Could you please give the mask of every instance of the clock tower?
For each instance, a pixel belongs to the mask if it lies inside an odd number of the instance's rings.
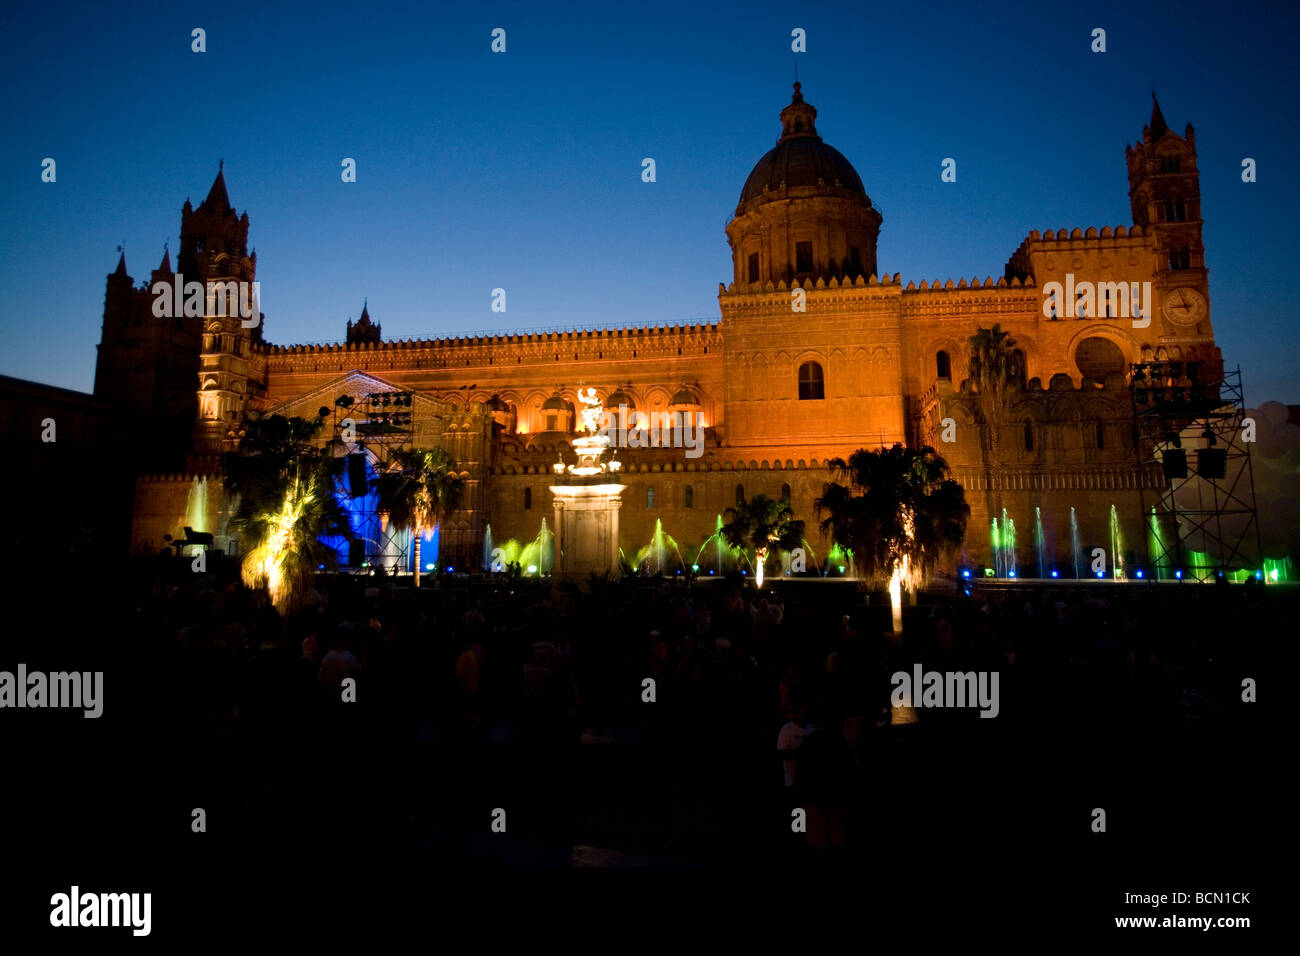
[[[1209,313],[1207,272],[1204,256],[1199,179],[1193,126],[1187,124],[1182,138],[1169,129],[1153,91],[1152,115],[1139,143],[1126,149],[1131,209],[1134,223],[1155,240],[1154,295],[1162,342],[1212,337]]]

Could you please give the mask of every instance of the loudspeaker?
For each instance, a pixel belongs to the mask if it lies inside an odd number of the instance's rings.
[[[362,454],[353,454],[348,456],[349,481],[352,497],[362,497],[367,493],[366,456]]]
[[[1182,449],[1167,449],[1162,456],[1162,466],[1166,481],[1172,482],[1173,480],[1186,478],[1188,473],[1187,469],[1186,452]]]
[[[1208,479],[1224,479],[1226,475],[1226,450],[1221,448],[1203,448],[1197,450],[1197,472],[1200,477]]]

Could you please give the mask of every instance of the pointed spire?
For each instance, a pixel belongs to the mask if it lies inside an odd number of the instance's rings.
[[[157,271],[165,273],[172,273],[168,246],[166,242],[164,245],[164,254]]]
[[[1151,133],[1152,142],[1159,140],[1169,129],[1161,111],[1158,102],[1154,88],[1152,92],[1153,109],[1149,126]]]
[[[220,160],[219,165],[219,171],[216,177],[207,197],[200,206],[211,212],[226,212],[232,210],[224,178],[224,160]]]
[[[368,297],[363,299],[363,309],[358,323],[370,324],[370,320],[368,312]]]
[[[126,277],[128,275],[125,261],[124,246],[119,245],[118,250],[120,253],[119,262],[113,275]]]

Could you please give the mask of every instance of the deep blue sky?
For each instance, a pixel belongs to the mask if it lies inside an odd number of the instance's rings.
[[[1249,401],[1300,401],[1296,259],[1300,201],[1293,13],[1284,4],[870,4],[866,3],[572,4],[383,5],[318,3],[294,8],[281,4],[10,4],[1,16],[0,279],[11,303],[0,318],[0,373],[90,390],[108,274],[125,239],[129,270],[139,283],[158,262],[165,238],[177,249],[181,203],[204,198],[223,156],[232,202],[249,212],[270,342],[338,341],[366,295],[387,339],[508,328],[659,323],[717,317],[716,285],[732,276],[724,229],[752,164],[775,143],[796,60],[822,136],[853,162],[883,215],[879,267],[909,280],[997,275],[1028,230],[1131,223],[1123,152],[1148,119],[1153,81],[1170,126],[1196,125],[1214,328],[1228,364],[1242,364]],[[958,159],[958,183],[940,183],[939,162]],[[208,53],[190,52],[190,29],[207,29]],[[490,312],[490,289],[507,289],[508,313]],[[1094,26],[1107,29],[1108,53],[1088,51]],[[1258,160],[1259,182],[1240,182],[1243,156]],[[358,183],[340,182],[342,157],[358,160]],[[790,52],[791,28],[807,29],[808,53]],[[507,53],[490,53],[490,30],[507,29]],[[40,161],[57,159],[58,183],[40,182]],[[658,183],[639,181],[644,156],[656,158]]]

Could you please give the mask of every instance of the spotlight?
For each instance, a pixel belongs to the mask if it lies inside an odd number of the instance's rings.
[[[970,597],[972,593],[971,588],[968,586],[963,588],[965,596]]]
[[[1254,578],[1257,580],[1263,580],[1263,572],[1259,570],[1254,572]]]
[[[963,567],[959,569],[960,576],[965,579],[969,579],[971,575],[970,569],[966,567]]]
[[[691,568],[693,572],[698,572],[699,570],[699,565],[697,564],[692,564]]]
[[[1183,570],[1179,569],[1175,571],[1175,579],[1181,580],[1183,576]]]
[[[1016,576],[1016,571],[1014,570],[1010,570],[1007,575],[1011,578],[1015,578]]]
[[[1059,578],[1060,571],[1054,568],[1050,571],[1051,578]]]
[[[453,573],[454,571],[454,567],[450,566],[449,565],[447,569],[448,573]]]
[[[709,569],[708,574],[712,576],[712,575],[716,574],[715,573],[714,569]]]
[[[995,577],[996,575],[995,569],[987,567],[983,568],[983,576],[988,577]]]
[[[432,571],[434,567],[434,563],[428,563],[425,567],[426,572],[427,571]]]
[[[1100,579],[1105,577],[1105,572],[1103,571],[1099,571],[1097,572],[1096,573],[1096,577]]]
[[[1136,578],[1140,579],[1144,579],[1144,573],[1142,569],[1137,569],[1135,573]]]
[[[842,565],[837,565],[839,573],[844,573],[846,569],[846,566]]]
[[[527,573],[532,574],[537,572],[537,565],[529,565],[527,569]]]

